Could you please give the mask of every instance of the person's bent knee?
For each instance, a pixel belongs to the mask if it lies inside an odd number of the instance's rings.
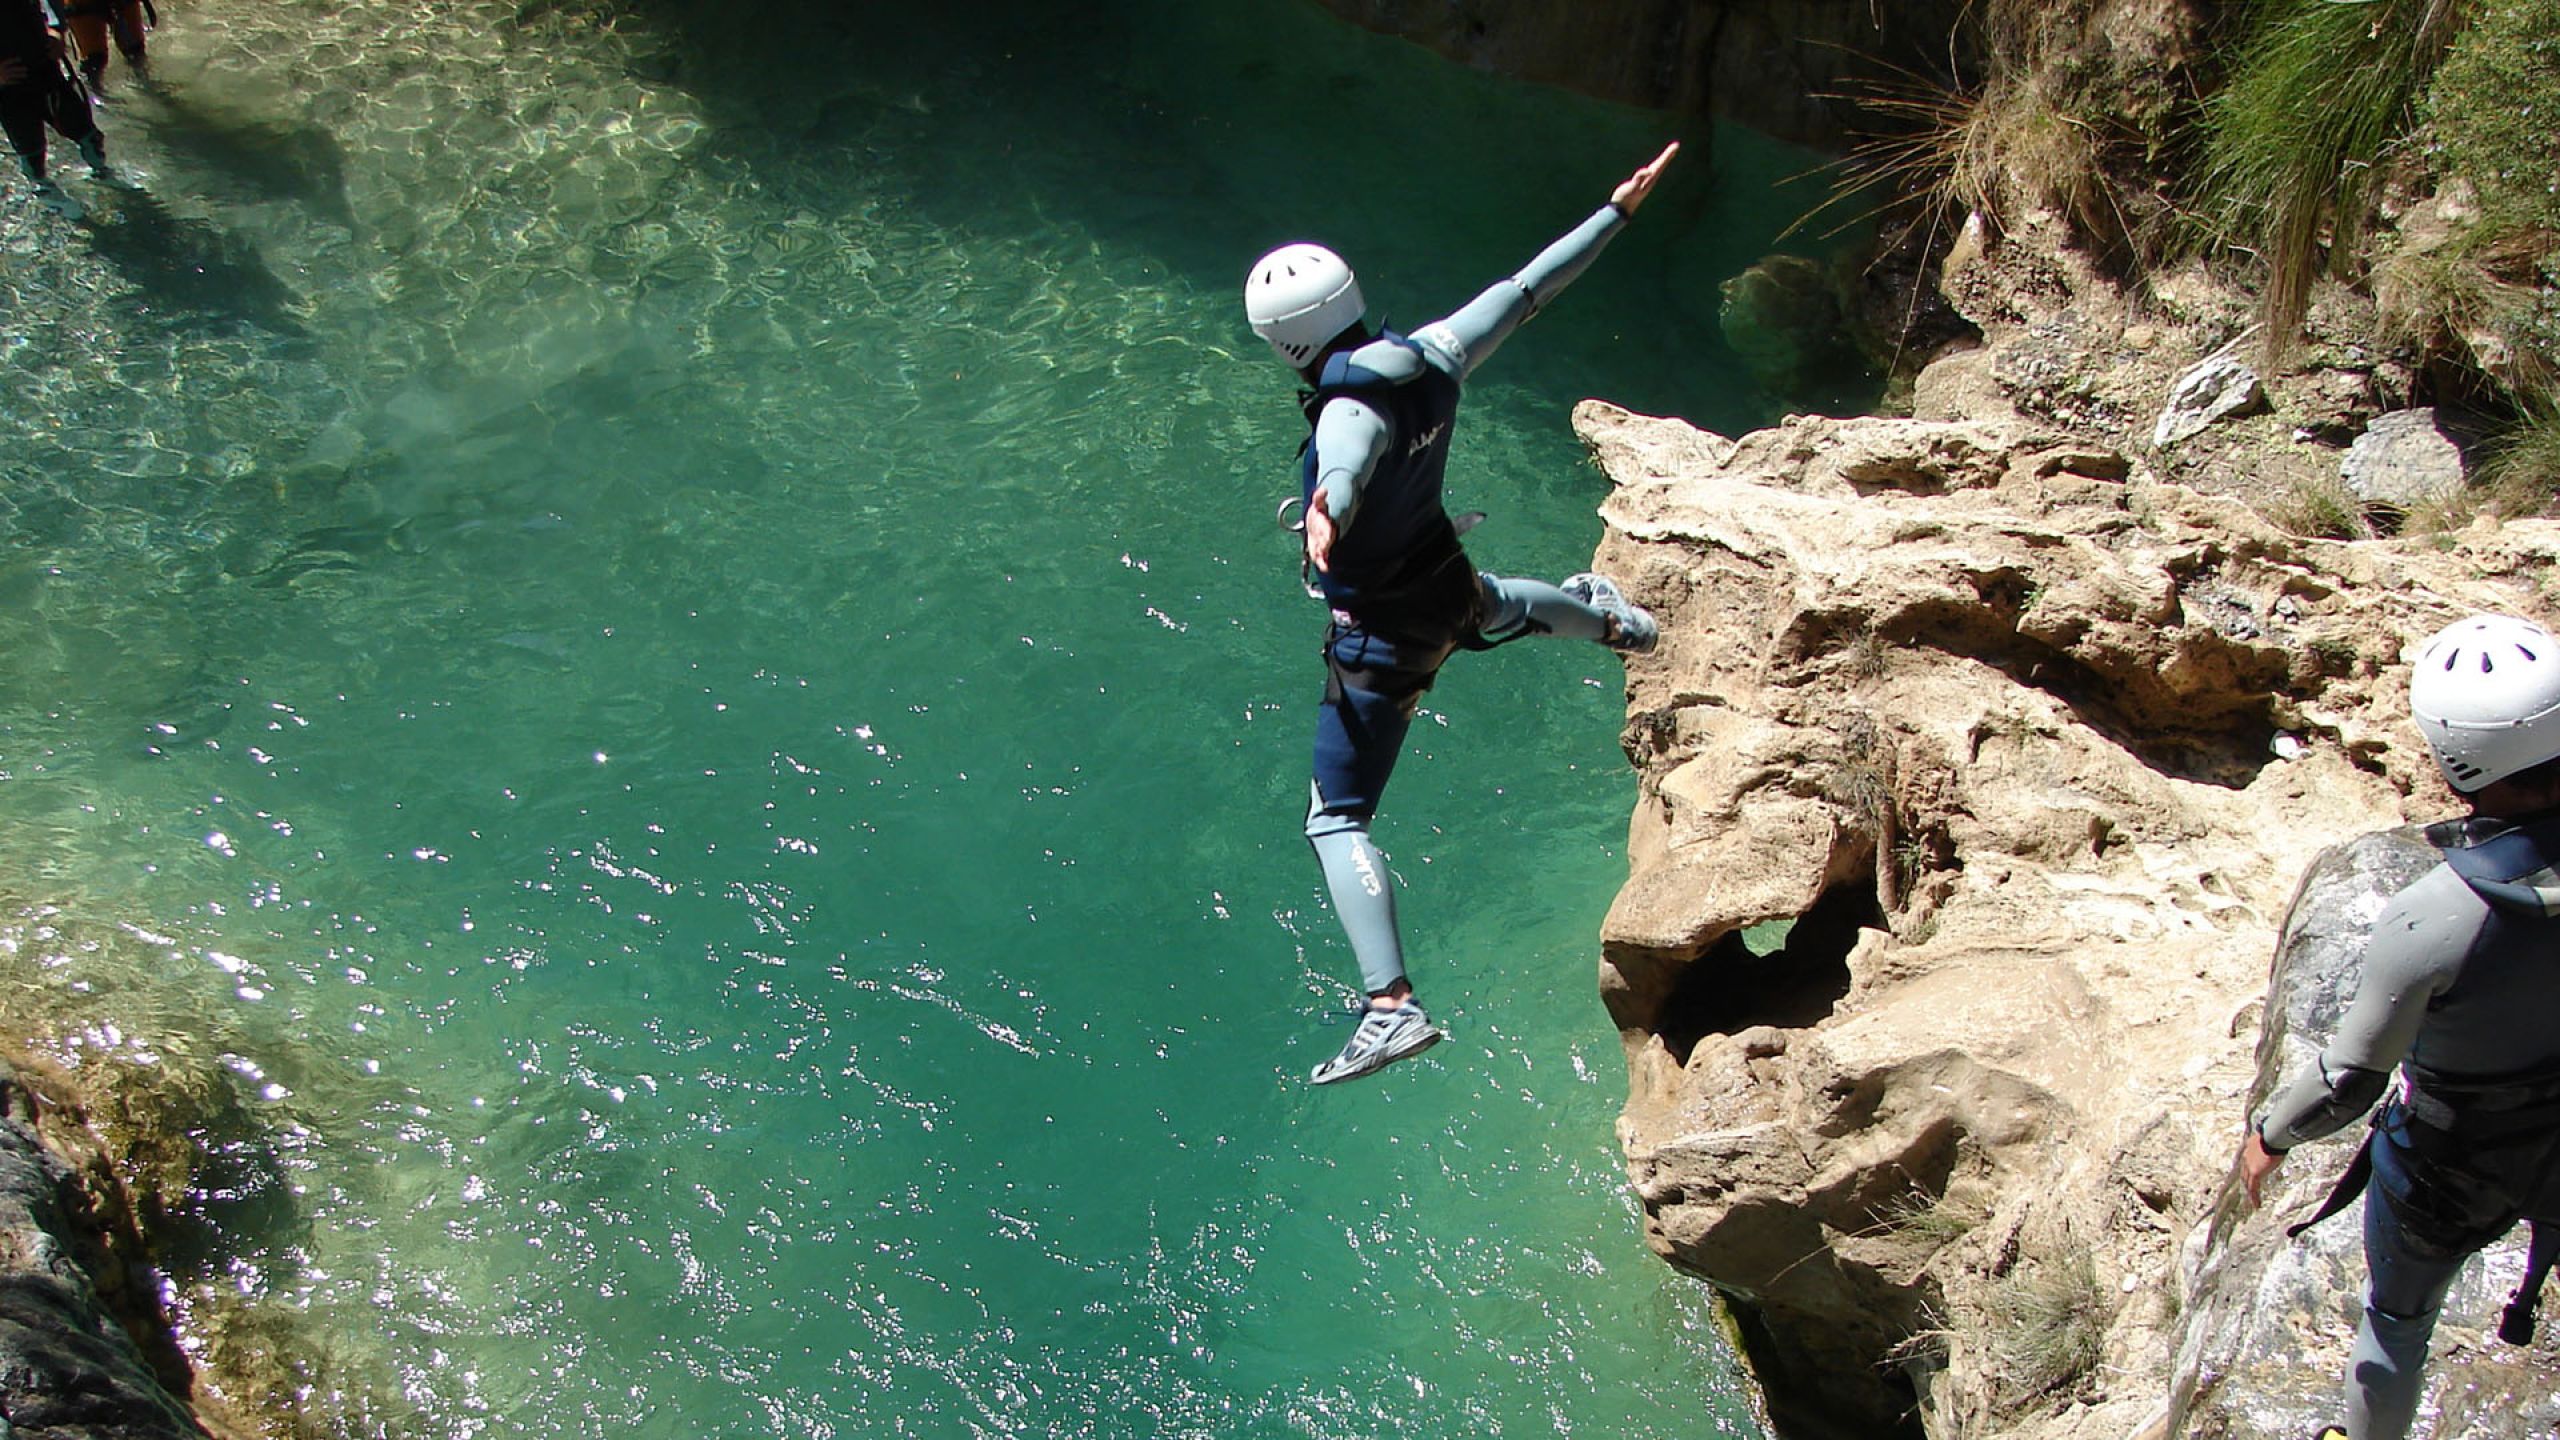
[[[1364,813],[1345,813],[1313,808],[1308,815],[1305,826],[1305,835],[1310,842],[1341,834],[1366,834],[1374,817]]]

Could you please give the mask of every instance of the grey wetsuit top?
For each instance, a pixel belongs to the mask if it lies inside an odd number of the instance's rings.
[[[2359,1118],[2384,1091],[2391,1069],[2405,1061],[2445,1076],[2479,1079],[2529,1075],[2560,1067],[2560,954],[2552,953],[2549,925],[2502,916],[2447,865],[2439,864],[2392,898],[2372,928],[2355,994],[2335,1036],[2312,1066],[2278,1091],[2257,1123],[2267,1147],[2278,1151],[2334,1133]]]

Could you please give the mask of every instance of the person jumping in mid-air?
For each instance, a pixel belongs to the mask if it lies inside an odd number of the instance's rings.
[[[1416,707],[1451,653],[1538,634],[1578,638],[1640,655],[1656,644],[1656,621],[1606,577],[1585,573],[1554,585],[1477,572],[1443,503],[1443,476],[1461,385],[1511,333],[1579,275],[1642,204],[1679,148],[1675,142],[1621,184],[1597,213],[1461,309],[1408,335],[1366,329],[1365,302],[1351,270],[1337,254],[1316,244],[1289,244],[1261,258],[1248,273],[1244,299],[1249,324],[1314,391],[1303,403],[1313,431],[1301,464],[1305,566],[1333,613],[1323,649],[1328,683],[1318,716],[1307,832],[1362,973],[1367,1002],[1350,1042],[1310,1075],[1316,1085],[1358,1078],[1424,1050],[1441,1039],[1407,979],[1386,866],[1368,832]]]

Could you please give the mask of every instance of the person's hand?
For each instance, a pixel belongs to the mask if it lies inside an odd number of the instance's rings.
[[[1673,140],[1654,159],[1618,185],[1609,199],[1620,211],[1631,218],[1652,190],[1663,171],[1680,150],[1679,142]]]
[[[50,54],[57,65],[69,63],[69,51],[64,36],[58,32],[48,35]]]
[[[1339,532],[1326,507],[1326,493],[1320,487],[1308,502],[1304,512],[1304,535],[1307,558],[1318,572],[1329,572],[1329,554]]]
[[[2268,1149],[2253,1126],[2247,1133],[2240,1151],[2239,1162],[2244,1189],[2250,1206],[2254,1208],[2261,1203],[2263,1182],[2282,1164],[2285,1154]]]

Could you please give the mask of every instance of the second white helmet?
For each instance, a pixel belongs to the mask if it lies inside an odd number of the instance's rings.
[[[2437,631],[2419,650],[2410,680],[2413,715],[2449,784],[2468,794],[2560,756],[2560,641],[2536,623],[2512,616],[2477,615]]]
[[[1352,271],[1338,254],[1320,245],[1301,243],[1284,246],[1259,259],[1248,273],[1243,296],[1250,325],[1292,369],[1303,369],[1328,343],[1361,321],[1366,306]]]

